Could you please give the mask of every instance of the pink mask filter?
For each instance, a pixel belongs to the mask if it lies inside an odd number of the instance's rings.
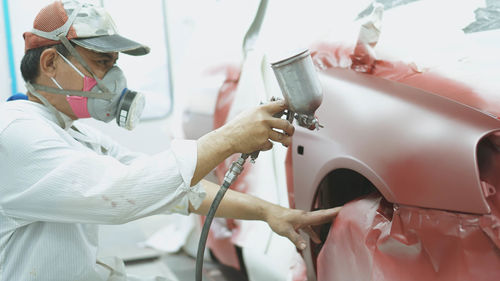
[[[76,117],[81,118],[90,118],[91,116],[88,110],[87,103],[88,105],[88,99],[87,97],[77,96],[67,96],[66,98],[74,113]],[[95,85],[96,87],[97,82],[94,78],[86,76],[84,76],[84,80],[83,91],[90,91]]]

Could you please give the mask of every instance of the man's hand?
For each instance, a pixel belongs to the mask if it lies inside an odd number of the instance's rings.
[[[220,217],[247,220],[259,220],[267,222],[273,231],[282,236],[289,238],[295,245],[298,249],[303,250],[306,246],[305,240],[299,235],[298,231],[301,230],[305,231],[315,243],[321,243],[318,235],[312,230],[311,226],[332,222],[339,212],[341,207],[308,212],[301,210],[285,208],[279,205],[268,202],[254,196],[228,189],[216,212],[216,217]],[[220,186],[203,179],[202,183],[207,193],[206,197],[199,208],[195,210],[190,204],[189,211],[206,216]]]
[[[252,108],[241,113],[224,126],[205,135],[196,142],[198,147],[197,154],[198,156],[196,169],[191,182],[192,185],[196,184],[220,163],[233,154],[238,153],[250,153],[260,150],[268,150],[272,148],[272,141],[281,142],[284,146],[288,146],[291,142],[291,138],[294,132],[294,127],[287,120],[273,117],[273,115],[283,111],[288,108],[283,100],[279,100],[271,102]]]
[[[299,250],[305,250],[307,243],[297,231],[302,230],[316,243],[321,243],[320,239],[310,226],[314,225],[318,225],[330,222],[332,222],[339,212],[342,207],[321,210],[310,212],[306,212],[302,210],[289,209],[279,206],[274,206],[268,213],[265,220],[274,232],[291,240]]]
[[[282,143],[285,147],[291,143],[291,137],[294,132],[294,127],[286,120],[273,117],[274,115],[287,109],[284,100],[279,100],[264,104],[254,108],[245,111],[241,113],[220,129],[225,133],[231,143],[234,153],[249,153],[260,150],[262,151],[272,149],[272,144],[270,140]]]

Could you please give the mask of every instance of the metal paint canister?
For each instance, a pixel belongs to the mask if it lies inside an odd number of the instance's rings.
[[[272,63],[271,66],[274,72],[284,97],[289,107],[289,110],[303,116],[304,114],[309,119],[314,120],[314,113],[321,103],[323,98],[322,90],[317,73],[311,58],[309,50],[306,49],[288,58]]]

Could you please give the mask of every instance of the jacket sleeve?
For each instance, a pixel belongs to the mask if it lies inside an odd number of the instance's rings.
[[[49,126],[38,120],[16,120],[0,134],[0,171],[2,180],[0,182],[0,211],[9,217],[35,221],[70,222],[110,224],[123,223],[153,214],[174,212],[188,214],[188,201],[197,209],[206,194],[199,184],[190,188],[190,182],[196,166],[196,141],[173,141],[169,150],[153,156],[142,155],[124,163],[108,155],[100,155],[89,149],[71,145]]]

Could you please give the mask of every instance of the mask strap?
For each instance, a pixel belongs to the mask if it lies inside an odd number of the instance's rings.
[[[51,77],[50,78],[55,85],[60,89],[62,90],[63,89],[60,85],[55,79],[56,78]]]
[[[72,63],[67,58],[61,54],[56,50],[56,51],[63,60],[75,70],[81,77],[85,77],[85,75]],[[59,88],[61,88],[60,86]]]
[[[93,98],[108,100],[113,100],[117,95],[107,92],[102,93],[73,90],[65,90],[38,84],[30,84],[33,88],[38,90],[55,94],[66,95],[64,96],[71,95],[82,96],[86,97]]]
[[[71,44],[67,38],[63,35],[61,34],[58,39],[60,40],[73,57],[75,57],[82,66],[90,73],[94,76],[94,75],[87,63],[85,62],[81,56]]]
[[[58,121],[61,128],[65,128],[65,124],[66,124],[60,113],[47,99],[37,92],[33,86],[30,82],[26,82],[26,87],[30,93],[34,95],[37,98],[54,113]]]

